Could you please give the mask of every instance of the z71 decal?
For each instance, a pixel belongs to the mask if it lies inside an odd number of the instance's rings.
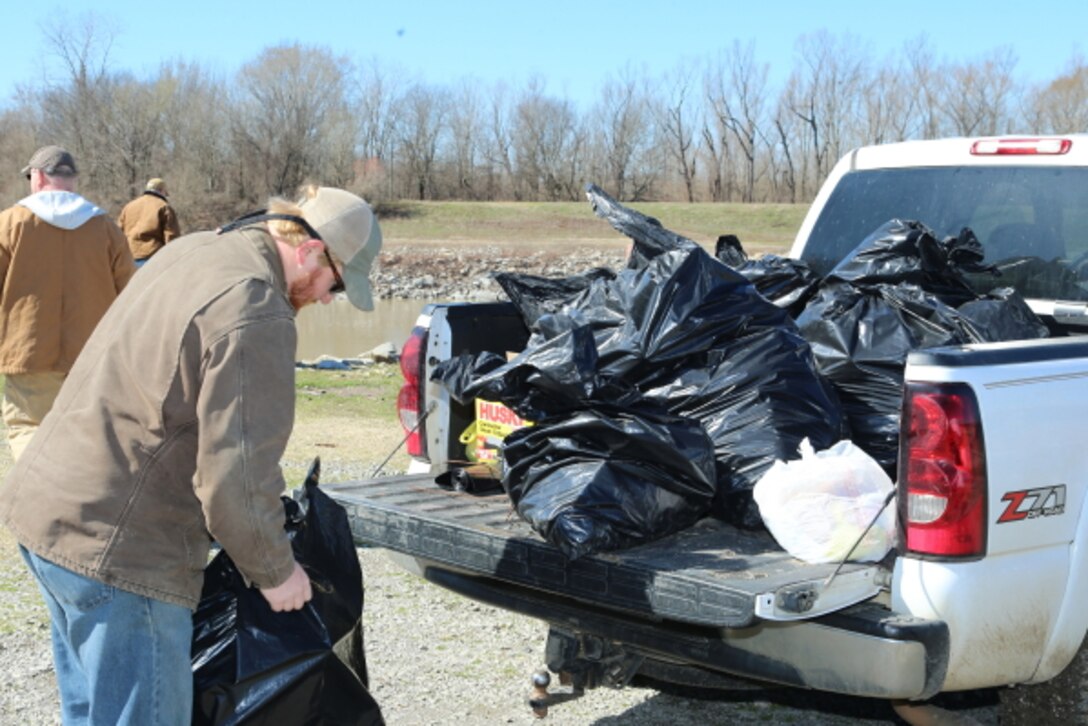
[[[1008,504],[996,523],[1014,522],[1041,517],[1059,515],[1064,513],[1066,494],[1066,488],[1064,484],[1009,492],[1001,498]]]

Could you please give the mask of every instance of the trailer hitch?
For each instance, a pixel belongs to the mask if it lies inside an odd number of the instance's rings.
[[[617,643],[595,636],[582,633],[572,633],[552,627],[549,632],[545,650],[547,668],[533,674],[529,704],[537,718],[546,717],[549,706],[581,697],[586,690],[603,686],[618,688],[626,686],[638,671],[644,660],[644,656],[631,653]],[[566,689],[562,692],[550,692],[551,678],[549,671],[558,674],[560,685]]]

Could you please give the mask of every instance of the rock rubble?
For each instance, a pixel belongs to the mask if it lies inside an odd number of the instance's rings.
[[[540,251],[520,253],[497,247],[465,247],[445,246],[441,247],[398,247],[382,252],[371,275],[376,297],[387,299],[435,299],[476,302],[505,299],[501,289],[492,278],[492,273],[502,271],[550,277],[565,277],[580,274],[595,267],[608,267],[616,271],[623,266],[623,249],[588,249],[561,253],[554,251]]]

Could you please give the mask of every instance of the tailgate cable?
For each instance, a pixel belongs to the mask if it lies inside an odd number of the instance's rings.
[[[431,401],[425,411],[417,420],[414,426],[408,431],[404,437],[375,468],[370,475],[372,478],[376,477],[381,470],[419,428],[424,422],[431,412],[435,409],[437,404],[435,401]]]
[[[882,505],[870,522],[822,585],[823,590],[829,587],[833,580],[838,574],[856,548],[859,546],[864,538],[883,514],[888,505],[894,498],[897,490],[893,487],[886,497]]]

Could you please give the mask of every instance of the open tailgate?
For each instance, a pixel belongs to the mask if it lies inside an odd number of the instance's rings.
[[[381,547],[428,561],[433,565],[554,593],[605,608],[710,627],[741,628],[760,620],[792,620],[814,618],[870,598],[880,590],[879,565],[849,563],[843,567],[828,588],[825,584],[835,565],[809,565],[785,554],[768,534],[747,532],[708,517],[686,530],[654,542],[616,552],[595,554],[571,561],[519,518],[506,494],[477,495],[441,489],[429,474],[322,485],[324,490],[347,509],[356,543]]]

